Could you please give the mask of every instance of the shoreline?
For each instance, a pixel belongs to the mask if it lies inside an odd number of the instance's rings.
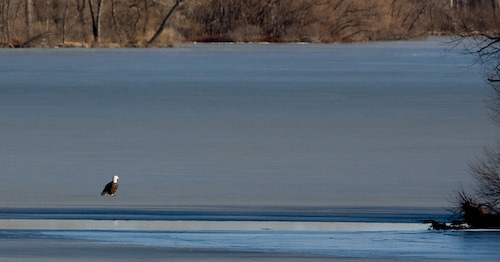
[[[347,41],[333,41],[325,42],[303,41],[206,41],[190,40],[168,43],[164,45],[154,46],[139,46],[113,43],[101,44],[97,45],[85,42],[73,42],[64,44],[50,45],[24,46],[16,46],[0,45],[0,49],[145,49],[178,48],[187,45],[208,45],[219,44],[242,45],[288,45],[286,44],[295,45],[328,45],[351,44],[373,43],[386,42],[398,42],[421,41],[425,41],[434,38],[452,38],[457,36],[455,35],[442,33],[444,34],[430,34],[421,36],[406,38],[371,40]]]

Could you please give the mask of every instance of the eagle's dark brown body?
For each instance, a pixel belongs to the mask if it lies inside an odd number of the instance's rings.
[[[101,194],[103,196],[107,194],[111,195],[112,196],[114,195],[118,188],[118,183],[109,182],[104,188]]]

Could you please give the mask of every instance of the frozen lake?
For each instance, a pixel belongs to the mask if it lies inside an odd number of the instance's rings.
[[[58,49],[0,50],[0,165],[2,169],[0,199],[3,207],[116,206],[126,208],[136,206],[193,206],[216,205],[247,206],[447,206],[450,196],[460,183],[471,184],[466,164],[482,152],[482,146],[495,143],[496,131],[487,114],[488,89],[477,66],[471,64],[473,59],[449,50],[442,37],[423,41],[327,45],[298,44],[270,45],[257,44],[245,45],[223,44],[189,45],[173,49]],[[102,198],[98,194],[115,173],[120,175],[120,188],[115,198]]]
[[[0,261],[74,261],[336,261],[499,261],[500,238],[499,232],[479,231],[428,231],[420,220],[452,218],[443,209],[461,182],[466,187],[471,183],[466,164],[480,154],[483,147],[496,141],[496,129],[488,117],[487,104],[489,94],[480,71],[470,58],[449,50],[443,37],[423,41],[389,42],[330,45],[295,44],[251,45],[217,44],[187,45],[173,49],[58,49],[0,50],[0,165],[2,169],[0,185]],[[102,197],[98,194],[115,173],[120,176],[118,194],[114,197]]]

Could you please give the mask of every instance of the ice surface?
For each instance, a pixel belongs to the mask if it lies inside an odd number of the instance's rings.
[[[360,231],[364,232],[373,231],[401,231],[424,230],[428,228],[427,225],[416,223],[375,223],[353,222],[288,222],[266,221],[175,221],[127,220],[86,220],[70,219],[66,220],[50,219],[0,219],[0,229],[8,229],[41,230],[45,229],[54,230],[128,230],[151,231],[216,231],[220,230],[243,231],[267,230],[278,231],[317,231],[321,232],[330,231]]]
[[[460,232],[439,232],[423,230],[367,231],[324,231],[320,232],[304,231],[238,231],[225,230],[223,231],[145,232],[129,231],[42,231],[43,235],[53,237],[86,240],[117,244],[130,244],[163,247],[186,248],[198,248],[214,250],[226,250],[256,252],[278,252],[296,254],[316,254],[336,256],[380,258],[411,258],[494,261],[500,259],[500,255],[497,251],[500,246],[500,236],[494,232],[484,233]]]
[[[488,90],[476,65],[472,65],[472,57],[447,51],[442,39],[410,41],[337,45],[200,45],[169,49],[93,49],[1,50],[0,85],[0,134],[2,177],[0,196],[3,206],[72,206],[76,205],[126,207],[134,205],[243,205],[444,206],[459,182],[468,185],[467,163],[498,137],[487,113]],[[97,196],[113,174],[120,174],[120,187],[114,199]]]

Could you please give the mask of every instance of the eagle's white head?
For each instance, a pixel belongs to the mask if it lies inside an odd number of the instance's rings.
[[[113,178],[113,183],[117,183],[117,182],[119,178],[119,176],[115,175]]]

